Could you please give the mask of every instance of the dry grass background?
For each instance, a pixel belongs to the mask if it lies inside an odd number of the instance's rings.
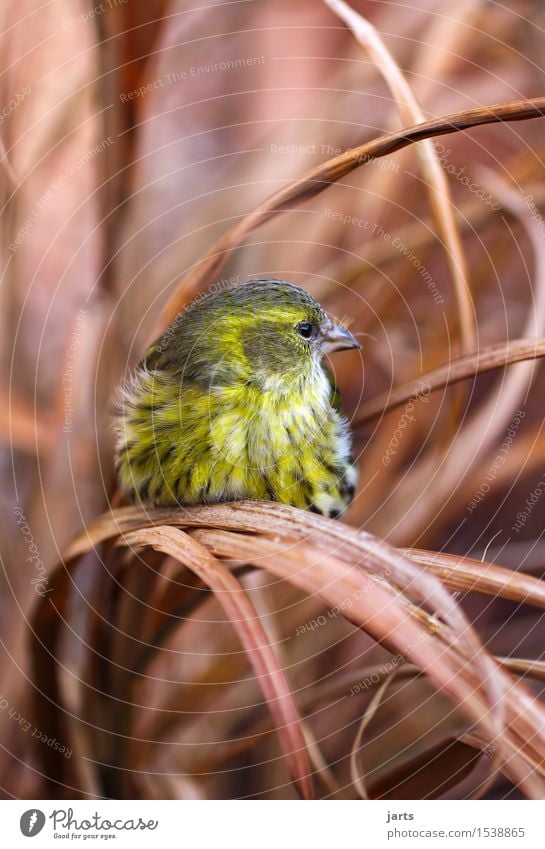
[[[0,432],[2,439],[0,781],[4,797],[239,798],[386,798],[545,797],[544,610],[545,604],[543,369],[545,350],[545,249],[543,147],[545,17],[539,2],[384,2],[212,2],[191,10],[184,2],[104,0],[93,13],[78,0],[56,0],[40,7],[24,0],[0,7],[2,56],[0,130],[2,175],[1,302],[3,375]],[[143,512],[120,503],[112,476],[111,394],[170,316],[202,290],[261,275],[282,276],[304,285],[364,339],[364,351],[336,357],[333,366],[354,431],[360,478],[358,495],[341,524],[269,502]]]

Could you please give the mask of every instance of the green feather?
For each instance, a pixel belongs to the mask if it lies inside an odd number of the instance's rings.
[[[333,378],[321,364],[321,345],[330,322],[318,302],[302,289],[284,281],[259,280],[201,297],[181,313],[150,349],[131,380],[120,392],[117,423],[117,467],[121,487],[128,497],[157,505],[224,501],[243,498],[271,499],[337,516],[353,497],[356,474],[350,458],[350,441],[346,422],[340,412],[338,394]],[[300,331],[301,322],[311,337],[303,338]]]

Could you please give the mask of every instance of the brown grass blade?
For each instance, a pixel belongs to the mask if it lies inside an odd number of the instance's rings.
[[[497,659],[508,669],[512,672],[523,677],[528,676],[536,680],[545,681],[545,662],[537,660],[523,658],[501,657]]]
[[[365,681],[365,692],[372,692],[390,675],[390,667],[386,662],[365,667],[339,675],[333,681],[315,685],[310,693],[300,698],[300,704],[303,714],[309,715],[322,704],[338,703],[352,691],[357,694],[362,681]],[[249,725],[245,730],[245,736],[225,744],[220,752],[216,752],[196,762],[193,768],[195,774],[199,775],[215,771],[232,758],[256,744],[257,738],[270,734],[274,731],[274,725],[267,719]],[[539,681],[545,681],[545,662],[530,659],[498,657],[494,658],[506,669],[522,677],[529,677]],[[412,664],[404,663],[397,666],[397,679],[414,678],[423,675],[420,668]]]
[[[451,626],[457,634],[458,645],[465,646],[466,655],[473,657],[480,668],[479,676],[491,689],[490,695],[493,705],[499,701],[500,695],[494,688],[495,677],[490,678],[491,668],[488,658],[482,655],[480,643],[467,622],[448,594],[438,594],[438,586],[428,586],[419,570],[407,569],[408,562],[391,554],[394,550],[375,540],[369,535],[356,532],[329,520],[278,505],[251,503],[192,508],[185,511],[154,511],[155,517],[187,527],[216,527],[255,533],[260,531],[293,539],[312,540],[325,548],[327,553],[335,551],[336,556],[346,557],[348,561],[359,563],[365,558],[366,570],[373,569],[379,581],[386,575],[389,580],[393,580],[413,598],[430,603]],[[137,522],[148,524],[153,522],[152,514],[145,514],[135,508],[123,508],[110,518],[104,517],[97,524],[101,536],[95,538],[95,543],[119,532],[121,523],[127,531]],[[530,580],[524,587],[539,598],[538,589]],[[83,552],[77,542],[69,550],[69,555]],[[496,584],[493,591],[500,593],[499,579],[495,573]],[[385,573],[384,557],[388,558],[388,566]],[[473,573],[470,579],[474,586],[476,577]],[[277,522],[278,518],[284,518],[284,524]],[[241,555],[242,559],[248,555],[245,550]],[[435,627],[430,620],[428,627]],[[484,564],[478,564],[482,572]],[[367,581],[373,576],[368,574]]]
[[[130,533],[123,537],[123,545],[150,545],[156,550],[175,558],[198,576],[215,594],[217,599],[229,617],[254,668],[258,681],[276,725],[294,781],[304,799],[312,798],[311,770],[300,718],[289,686],[277,659],[275,651],[266,634],[248,597],[237,579],[216,559],[204,548],[177,528],[160,526]]]
[[[358,753],[362,745],[363,734],[375,715],[386,691],[396,676],[397,672],[397,667],[390,671],[380,686],[367,707],[363,715],[355,737],[350,756],[350,768],[352,781],[361,799],[369,799],[365,783],[363,768],[358,761]]]
[[[233,249],[251,232],[280,213],[319,194],[329,186],[361,165],[380,157],[390,154],[422,140],[461,131],[485,124],[523,120],[541,117],[545,114],[545,97],[492,105],[455,113],[385,135],[347,151],[306,172],[302,177],[269,197],[250,213],[226,231],[210,249],[206,257],[193,266],[182,279],[165,307],[158,331],[162,330],[196,294],[216,277]]]
[[[68,548],[65,555],[67,559],[79,556],[99,543],[136,528],[165,523],[187,528],[207,527],[270,535],[277,538],[307,542],[324,550],[328,556],[333,551],[336,558],[345,558],[348,563],[364,564],[368,581],[373,581],[373,587],[382,587],[381,582],[385,577],[415,602],[431,606],[459,635],[459,639],[469,653],[475,656],[477,664],[481,662],[481,645],[469,623],[451,597],[443,588],[394,549],[369,534],[356,531],[331,520],[287,506],[265,502],[241,502],[232,504],[206,505],[181,510],[165,509],[144,512],[137,508],[121,508],[100,518],[83,532]],[[481,671],[482,680],[488,681],[489,666],[485,657]],[[255,545],[263,544],[264,540],[255,539]],[[435,627],[430,619],[429,627]]]
[[[498,596],[522,603],[530,604],[545,610],[545,582],[520,572],[482,561],[456,555],[412,549],[408,549],[403,552],[411,559],[429,569],[452,590],[478,592],[493,596]]]
[[[485,182],[511,215],[519,219],[530,240],[535,258],[534,280],[526,320],[520,336],[537,340],[545,334],[545,251],[540,223],[532,213],[527,203],[518,191],[498,175],[488,170],[481,169]],[[536,376],[535,363],[520,363],[516,368],[510,370],[505,379],[492,394],[486,405],[475,417],[471,424],[471,429],[475,434],[481,433],[486,424],[488,444],[493,443],[495,437],[499,435],[511,420],[515,410],[523,403]],[[482,440],[478,449],[482,452]],[[491,420],[494,426],[490,427]]]
[[[333,281],[342,281],[345,285],[352,286],[361,276],[365,266],[378,267],[391,263],[395,265],[401,258],[397,252],[393,252],[390,241],[376,239],[360,247],[365,256],[365,262],[361,259],[354,260],[352,256],[333,259],[324,271],[323,280],[317,280],[314,289],[319,300],[332,292]],[[425,218],[396,227],[396,234],[401,242],[414,253],[430,245],[435,238],[431,218]],[[457,206],[460,218],[459,227],[463,232],[474,232],[482,225],[499,214],[489,205],[473,199],[461,203]],[[545,188],[537,183],[528,187],[538,208],[545,204]],[[505,164],[507,172],[516,177],[517,167],[517,160]],[[511,215],[510,209],[505,209],[506,214]]]
[[[457,308],[462,352],[467,352],[475,348],[477,339],[475,317],[469,285],[467,265],[452,203],[448,182],[437,153],[430,138],[416,144],[416,152],[426,181],[431,209],[437,225],[437,230],[444,244],[453,284]],[[410,86],[375,27],[365,18],[354,10],[343,0],[324,0],[331,10],[350,28],[356,39],[368,53],[387,83],[396,101],[401,116],[406,125],[424,123],[426,119]]]
[[[537,359],[545,356],[545,338],[539,339],[519,339],[504,343],[484,347],[473,353],[454,358],[449,362],[363,404],[359,409],[353,420],[353,427],[362,424],[408,402],[428,395],[429,393],[483,373],[527,360]]]
[[[544,784],[536,774],[529,774],[525,759],[507,728],[520,716],[520,710],[511,700],[518,701],[517,687],[508,682],[499,668],[482,679],[480,671],[470,685],[471,676],[470,667],[479,657],[460,659],[455,644],[449,641],[440,650],[436,634],[421,631],[414,618],[403,612],[404,606],[389,598],[385,588],[373,586],[346,611],[346,599],[357,597],[358,583],[347,564],[330,555],[325,559],[307,545],[292,545],[287,552],[285,545],[262,539],[251,539],[222,531],[198,531],[197,538],[218,556],[247,560],[304,589],[309,593],[321,595],[329,605],[340,607],[349,620],[361,625],[378,640],[393,648],[423,669],[441,689],[450,694],[466,715],[471,715],[478,726],[488,726],[487,731],[518,773],[521,784],[532,798],[544,791]],[[498,687],[502,695],[497,703],[493,697],[484,713],[478,690],[483,680],[488,685],[487,692]],[[498,703],[506,713],[506,724],[499,732],[497,719],[501,721],[495,710]],[[535,704],[521,690],[520,694],[528,710],[530,705],[541,714],[541,708]],[[537,715],[530,722],[535,743]],[[463,639],[466,635],[457,631],[457,638]],[[460,699],[462,690],[466,694]]]
[[[391,646],[425,670],[441,688],[453,695],[461,683],[459,677],[468,672],[468,659],[459,665],[454,644],[449,643],[451,650],[439,649],[435,633],[426,630],[427,637],[412,631],[413,620],[399,610],[394,600],[383,595],[387,588],[373,586],[347,612],[345,603],[348,596],[347,582],[350,574],[333,556],[321,557],[308,546],[292,545],[287,552],[284,545],[265,539],[254,540],[220,531],[198,531],[197,538],[221,556],[243,558],[284,578],[311,593],[321,595],[327,603],[344,609],[344,614],[349,620],[361,625],[378,640]],[[481,671],[477,676],[480,682],[486,682],[488,692],[495,689],[495,683],[505,693],[506,680],[503,684],[489,670],[483,679]],[[332,584],[332,570],[343,569],[342,574]],[[478,701],[475,679],[470,691],[472,697]],[[457,629],[457,638],[463,641],[468,632]],[[457,703],[464,703],[464,710],[469,707],[468,702],[454,697]],[[527,768],[521,764],[521,779],[527,775]],[[382,551],[383,565],[391,562]],[[536,784],[532,789],[528,785],[527,792],[536,793]],[[512,743],[507,743],[510,757],[512,753]],[[337,582],[344,588],[339,595]],[[470,662],[478,662],[477,654]],[[497,705],[493,698],[490,705]],[[419,649],[411,651],[415,644]],[[465,700],[469,692],[465,688]],[[409,632],[401,634],[407,627]],[[260,553],[256,557],[256,547]],[[351,596],[357,595],[356,589]],[[496,727],[494,719],[491,724]]]
[[[18,177],[8,157],[8,154],[2,138],[0,136],[0,166],[4,172],[10,189],[14,192],[20,185]]]
[[[441,463],[440,474],[433,473],[433,467],[437,465],[428,456],[416,466],[411,476],[411,484],[415,506],[411,511],[405,511],[395,529],[396,539],[411,543],[420,532],[429,526],[429,513],[433,514],[436,505],[447,502],[460,484],[482,460],[490,450],[513,418],[515,411],[524,404],[537,375],[536,362],[520,362],[500,378],[485,402],[467,422],[450,450]],[[545,331],[545,250],[539,221],[519,194],[495,174],[489,173],[488,180],[494,192],[511,213],[519,218],[530,239],[535,257],[535,279],[530,296],[526,319],[522,334],[538,341]],[[406,504],[407,495],[405,491],[402,498]],[[462,467],[465,474],[459,474]]]
[[[32,681],[31,706],[36,727],[42,729],[49,739],[57,740],[70,749],[74,749],[73,716],[63,705],[59,679],[62,665],[56,654],[66,619],[71,587],[71,573],[61,565],[52,576],[50,592],[41,598],[34,613],[31,633]],[[78,771],[76,758],[67,758],[57,750],[36,742],[35,747],[36,758],[42,766],[44,784],[52,798],[76,798],[80,796],[84,782]]]
[[[422,669],[460,708],[490,744],[496,746],[527,794],[534,799],[545,793],[545,786],[528,763],[537,764],[545,749],[545,711],[528,691],[508,676],[483,649],[468,621],[438,580],[387,545],[370,536],[328,519],[274,503],[243,502],[175,510],[142,511],[136,508],[122,508],[100,518],[69,547],[67,557],[78,556],[102,540],[142,527],[166,523],[187,528],[203,528],[195,532],[195,538],[216,556],[255,565],[300,588],[312,596],[320,596],[330,607],[338,607],[345,617]],[[430,606],[435,615],[431,616],[415,604]],[[522,738],[528,741],[523,751],[519,746]]]
[[[239,502],[234,504],[204,505],[183,510],[166,509],[143,512],[137,508],[122,508],[100,518],[75,539],[64,555],[68,559],[79,556],[99,543],[131,530],[160,523],[171,523],[181,527],[210,527],[270,535],[284,539],[310,540],[329,554],[334,550],[336,558],[345,558],[347,562],[360,564],[365,558],[365,570],[375,586],[386,576],[402,591],[408,591],[411,599],[432,606],[452,628],[458,631],[467,651],[479,657],[480,643],[464,615],[440,584],[432,580],[394,549],[370,535],[350,529],[334,521],[284,505],[262,502]],[[482,672],[483,680],[487,680],[486,660]]]

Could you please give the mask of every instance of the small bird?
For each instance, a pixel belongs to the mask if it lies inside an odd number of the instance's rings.
[[[184,505],[246,499],[272,500],[311,510],[330,517],[338,517],[352,500],[357,480],[347,422],[340,412],[335,384],[321,361],[325,353],[361,347],[351,332],[333,323],[311,294],[289,282],[273,279],[258,279],[199,297],[179,315],[146,354],[132,379],[120,391],[117,407],[116,465],[121,489],[130,499],[153,506]]]

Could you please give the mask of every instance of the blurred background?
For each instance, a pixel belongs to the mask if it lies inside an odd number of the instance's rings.
[[[38,7],[30,0],[8,1],[0,6],[1,321],[1,556],[0,783],[5,798],[72,793],[46,785],[38,748],[55,748],[33,710],[29,638],[35,604],[48,593],[50,572],[70,538],[106,509],[114,494],[111,415],[113,393],[152,342],[169,296],[217,238],[266,197],[334,155],[409,123],[373,54],[326,4],[317,0],[236,0],[193,7],[177,0],[103,0],[94,7],[79,0],[57,0]],[[316,198],[301,202],[255,231],[234,249],[214,283],[222,287],[264,274],[289,279],[308,288],[330,312],[361,335],[364,349],[335,359],[333,366],[347,415],[353,420],[360,484],[356,501],[342,520],[401,547],[424,548],[486,560],[542,578],[544,573],[545,446],[540,362],[490,372],[358,424],[361,404],[468,351],[526,336],[543,336],[545,273],[543,269],[543,122],[490,125],[436,139],[434,148],[448,183],[465,271],[438,227],[430,196],[435,190],[414,146],[358,168]],[[296,798],[274,734],[258,734],[268,716],[236,636],[213,597],[208,599],[169,638],[167,651],[158,652],[135,696],[131,754],[120,795],[149,798]],[[372,24],[418,101],[424,120],[483,105],[538,96],[544,92],[545,8],[536,0],[502,4],[476,0],[354,1],[353,8]],[[383,671],[392,654],[340,615],[328,615],[323,602],[263,573],[250,572],[244,582],[302,702],[332,673],[355,678],[333,702],[325,696],[308,714],[308,732],[324,768],[318,796],[356,798],[348,760],[369,688],[350,693],[362,668]],[[410,799],[465,792],[475,753],[459,741],[461,720],[451,703],[423,677],[397,680],[367,732],[362,754],[371,795]],[[85,719],[63,757],[83,764],[83,795],[106,795],[100,769],[112,747],[96,748],[93,733],[103,721],[97,705],[89,716],[79,683],[90,666],[87,621],[80,599],[96,597],[101,557],[89,554],[77,572],[63,647],[63,693],[73,716]],[[511,600],[468,593],[457,598],[492,654],[541,659],[544,629],[540,610]],[[465,347],[452,266],[468,281],[474,344]],[[487,791],[490,796],[516,796],[519,791],[502,775]]]

